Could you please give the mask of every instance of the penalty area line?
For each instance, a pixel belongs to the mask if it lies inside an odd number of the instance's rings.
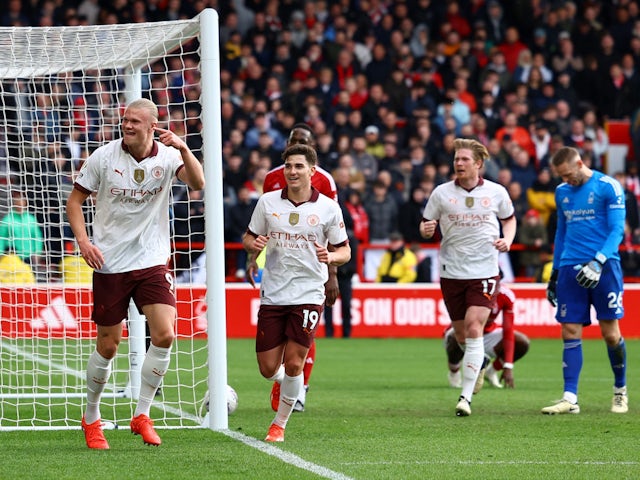
[[[266,454],[277,458],[284,462],[292,465],[296,467],[313,473],[324,478],[335,480],[352,480],[351,478],[343,474],[305,460],[292,453],[280,449],[267,443],[234,431],[228,430],[222,430],[221,433],[241,442],[248,446],[256,449]]]

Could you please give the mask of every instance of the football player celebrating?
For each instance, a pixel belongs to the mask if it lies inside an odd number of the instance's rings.
[[[314,188],[327,197],[337,201],[337,187],[333,178],[329,172],[316,165],[315,171],[312,176],[311,181]],[[314,339],[309,350],[303,370],[304,380],[294,407],[294,411],[303,412],[305,407],[306,395],[309,388],[309,381],[315,362],[316,344]],[[287,146],[302,144],[316,147],[314,134],[309,126],[303,123],[298,123],[293,126],[287,141]],[[284,171],[284,164],[269,171],[266,175],[262,191],[265,193],[281,189],[286,186]],[[328,265],[328,279],[325,285],[325,305],[331,307],[335,302],[339,293],[337,274],[337,267]],[[249,254],[246,272],[246,277],[249,283],[255,287],[255,277],[258,272],[259,268],[256,262],[256,256]],[[273,410],[277,412],[280,395],[280,385],[277,381],[273,383],[271,394],[271,403]]]
[[[440,249],[440,280],[442,293],[458,343],[465,346],[462,369],[462,390],[455,409],[456,416],[467,416],[471,414],[471,402],[475,385],[484,361],[483,330],[498,295],[499,275],[498,256],[500,252],[508,252],[513,242],[516,231],[516,220],[513,206],[505,187],[480,177],[480,171],[489,154],[485,146],[476,140],[459,138],[454,141],[454,156],[453,163],[456,179],[435,187],[425,209],[420,227],[421,236],[431,238],[439,225],[442,237]]]
[[[176,176],[194,190],[205,188],[203,167],[182,139],[171,131],[158,128],[158,108],[150,100],[140,99],[128,104],[122,122],[123,138],[107,143],[92,153],[83,165],[67,202],[66,211],[83,258],[93,270],[93,320],[97,326],[96,348],[89,358],[87,366],[87,406],[82,422],[87,447],[95,449],[109,449],[101,428],[100,398],[110,376],[112,363],[122,337],[122,322],[126,318],[131,298],[149,323],[151,343],[141,368],[141,383],[138,403],[130,426],[133,433],[141,435],[145,444],[159,445],[161,441],[149,416],[151,403],[169,365],[171,348],[175,336],[176,306],[173,281],[167,265],[170,254],[169,206],[171,185]],[[82,207],[85,200],[96,191],[96,211],[93,224],[93,242],[87,232]]]
[[[283,154],[285,179],[287,186],[283,189],[263,194],[258,201],[242,243],[249,254],[258,254],[266,248],[265,266],[260,289],[260,304],[256,337],[257,359],[261,375],[280,385],[278,408],[265,440],[271,442],[284,441],[284,431],[303,383],[303,366],[320,320],[325,300],[325,289],[328,273],[326,265],[339,266],[349,261],[351,254],[341,209],[338,203],[319,193],[310,183],[318,159],[314,148],[299,144],[288,147]]]

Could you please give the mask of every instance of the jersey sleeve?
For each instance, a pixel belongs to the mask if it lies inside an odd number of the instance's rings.
[[[264,198],[262,195],[258,200],[258,201],[254,210],[252,214],[251,219],[247,228],[247,231],[252,233],[256,235],[266,235],[268,228],[265,212],[265,205]]]
[[[327,234],[328,242],[333,245],[339,245],[347,241],[348,237],[342,213],[342,211],[337,202],[333,204],[332,213],[332,219],[329,223],[329,228]]]
[[[436,187],[433,192],[426,205],[423,214],[423,218],[427,220],[439,220],[440,216],[440,187]]]
[[[607,230],[609,233],[604,244],[598,251],[594,257],[603,264],[609,258],[614,257],[618,258],[619,246],[624,237],[624,227],[626,215],[626,210],[624,193],[620,184],[616,181],[609,181],[605,189],[606,195],[605,207],[607,210]]]
[[[99,148],[90,155],[83,164],[77,177],[74,183],[81,187],[88,192],[95,192],[98,190],[100,183],[100,171],[101,159],[106,146],[104,146]]]
[[[275,190],[276,176],[275,172],[273,171],[269,171],[271,172],[268,172],[265,178],[263,186],[263,193],[265,193],[270,192]]]
[[[509,218],[514,215],[515,211],[513,204],[506,189],[501,186],[500,193],[500,197],[498,211],[498,215],[499,219],[504,220]]]
[[[556,231],[554,241],[553,268],[555,269],[559,268],[563,249],[566,232],[566,221],[560,200],[560,188],[556,189],[555,197],[557,208],[557,220]]]
[[[312,184],[319,192],[337,202],[338,198],[337,186],[333,178],[330,173],[324,170],[317,166],[315,173],[312,178]]]

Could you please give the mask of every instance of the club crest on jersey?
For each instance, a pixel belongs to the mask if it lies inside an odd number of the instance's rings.
[[[157,166],[153,168],[151,172],[152,178],[156,179],[161,179],[164,175],[164,170],[161,166]]]
[[[297,213],[290,213],[289,216],[289,224],[293,226],[298,224],[299,220],[299,214]]]
[[[145,170],[143,169],[136,169],[135,168],[133,177],[135,182],[139,184],[143,182],[145,178]]]
[[[466,197],[465,200],[465,204],[468,208],[472,208],[474,205],[474,198],[472,197]]]
[[[311,215],[309,215],[307,219],[307,223],[311,226],[317,226],[319,223],[319,218],[317,215],[313,214]]]

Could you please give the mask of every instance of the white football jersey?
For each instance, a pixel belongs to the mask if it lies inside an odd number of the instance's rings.
[[[180,153],[177,149],[155,142],[151,155],[139,162],[127,153],[120,138],[99,148],[84,162],[74,186],[87,193],[96,192],[96,206],[93,227],[93,242],[103,253],[105,262],[99,273],[119,273],[167,264],[170,253],[170,237],[169,206],[170,190],[174,177],[183,163]]]
[[[502,185],[482,179],[473,190],[468,191],[452,181],[440,185],[434,189],[425,208],[423,218],[430,220],[438,220],[442,236],[440,251],[440,277],[452,279],[467,279],[484,278],[499,275],[498,258],[499,253],[492,243],[500,237],[500,228],[499,219],[504,220],[514,215],[514,207],[506,190]]]
[[[285,189],[263,194],[259,199],[247,230],[254,235],[266,235],[268,239],[265,265],[261,283],[261,303],[267,305],[294,305],[307,304],[322,305],[325,299],[324,285],[328,278],[328,270],[326,264],[318,262],[314,241],[325,246],[329,243],[333,245],[340,245],[348,240],[341,210],[338,203],[319,193],[314,188],[311,200],[297,205],[288,200]]]

